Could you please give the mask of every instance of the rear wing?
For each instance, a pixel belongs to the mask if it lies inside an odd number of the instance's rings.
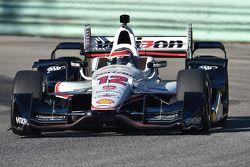
[[[187,27],[187,35],[185,36],[135,36],[136,46],[140,56],[165,57],[181,57],[186,58],[190,57],[191,59],[192,49],[192,26],[190,23]],[[84,48],[85,56],[88,57],[99,57],[108,56],[112,49],[114,40],[114,37],[108,36],[91,36],[91,27],[88,25],[86,25],[84,31]]]
[[[187,36],[135,36],[136,46],[140,56],[164,57],[165,58],[169,57],[180,58],[192,58],[193,42],[192,31],[192,25],[188,23],[187,30]],[[66,49],[75,49],[80,50],[81,55],[89,58],[100,57],[108,57],[112,49],[113,45],[114,37],[108,36],[91,36],[91,29],[89,25],[85,25],[84,38],[83,42],[63,42],[58,44],[51,54],[51,59],[55,59],[56,55],[55,54],[57,50]]]

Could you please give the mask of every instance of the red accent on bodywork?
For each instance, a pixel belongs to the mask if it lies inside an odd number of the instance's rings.
[[[128,50],[123,50],[125,51],[117,51],[111,52],[113,53],[109,56],[115,56],[122,55],[126,55],[130,53]]]
[[[57,84],[56,82],[55,89],[55,93],[60,93],[59,88],[59,87],[62,82],[58,82]],[[56,97],[63,98],[63,99],[67,99],[72,96],[74,95],[56,95]]]
[[[139,51],[140,56],[150,56],[165,57],[181,57],[185,58],[186,56],[186,54],[180,53],[174,53],[160,52],[155,52],[145,51],[141,51],[140,53]]]
[[[110,76],[111,80],[110,78],[109,83],[115,83],[126,86],[126,82],[128,81],[128,78],[121,76]]]
[[[97,57],[108,57],[111,55],[108,53],[86,53],[85,56],[88,57],[92,58]]]
[[[140,51],[139,54],[141,56],[145,56],[160,57],[166,57],[181,58],[186,58],[187,54],[185,53],[176,53],[162,52],[158,52],[144,51]],[[86,56],[87,57],[93,58],[96,57],[108,57],[111,55],[108,53],[87,53]]]
[[[59,85],[63,82],[57,82],[55,86],[55,90],[56,94],[58,92],[60,92],[59,89]]]

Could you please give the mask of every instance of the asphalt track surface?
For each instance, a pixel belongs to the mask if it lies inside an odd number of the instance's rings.
[[[10,125],[10,110],[9,106],[12,83],[16,71],[23,69],[31,69],[32,62],[40,58],[48,58],[50,53],[57,43],[66,40],[62,39],[53,39],[22,37],[0,36],[0,167],[23,166],[82,166],[86,167],[95,166],[131,166],[143,166],[147,167],[154,166],[170,167],[205,166],[218,166],[222,167],[237,166],[247,167],[250,163],[250,92],[250,44],[241,44],[229,43],[225,44],[228,53],[229,61],[230,106],[228,119],[223,127],[218,126],[210,130],[209,134],[199,135],[183,135],[178,133],[166,131],[148,131],[120,132],[110,131],[90,133],[91,132],[71,132],[73,131],[46,133],[39,137],[35,138],[20,137],[7,130]],[[180,60],[169,61],[169,67],[173,63],[173,68],[167,67],[164,75],[175,77],[174,68],[183,68],[178,64]],[[66,39],[67,42],[72,40]]]

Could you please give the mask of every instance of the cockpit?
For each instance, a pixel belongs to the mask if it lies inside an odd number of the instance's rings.
[[[116,50],[111,53],[109,58],[108,59],[107,65],[111,65],[115,64],[122,65],[134,66],[137,67],[137,59],[138,59],[137,57],[133,55],[133,53],[130,49],[126,48],[120,48]]]
[[[140,57],[138,52],[134,46],[127,44],[120,44],[113,48],[113,49],[110,54],[105,57],[97,57],[93,59],[92,64],[92,72],[93,72],[105,66],[114,65],[124,65],[137,68],[138,69],[144,71],[149,71],[151,70],[147,67],[147,63],[150,62],[154,61],[152,57]]]

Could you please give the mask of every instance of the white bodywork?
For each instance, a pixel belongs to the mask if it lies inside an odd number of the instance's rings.
[[[116,110],[127,100],[134,94],[153,93],[176,94],[176,82],[161,82],[161,80],[156,72],[156,69],[147,67],[147,62],[154,62],[154,59],[151,57],[145,57],[141,58],[138,53],[139,47],[137,49],[134,35],[132,31],[129,27],[124,26],[119,28],[115,35],[114,40],[113,47],[110,54],[106,57],[99,58],[99,57],[93,59],[92,65],[92,79],[88,81],[68,82],[63,82],[57,83],[55,89],[55,93],[65,93],[62,95],[58,94],[57,97],[64,98],[69,98],[73,95],[69,92],[80,93],[92,93],[91,108],[93,110]],[[116,50],[122,48],[126,48],[132,51],[134,58],[141,62],[144,58],[144,69],[140,69],[134,66],[128,65],[119,65],[117,64],[113,65],[109,65],[105,64],[100,67],[100,59],[104,60],[109,59]],[[126,31],[131,42],[125,43],[119,43],[119,36],[122,31]]]
[[[66,82],[61,82],[57,83],[55,91],[60,93],[67,92],[70,94],[66,95],[57,95],[57,97],[63,98],[67,98],[71,97],[70,92],[86,93],[92,93],[92,104],[91,106],[92,110],[114,110],[118,108],[122,103],[130,98],[132,94],[148,93],[171,94],[176,94],[176,82],[161,82],[160,78],[154,71],[150,72],[146,70],[140,70],[134,67],[123,65],[109,65],[101,68],[95,71],[92,76],[92,81]]]
[[[145,71],[139,70],[134,67],[125,66],[119,65],[113,65],[104,67],[94,72],[93,76],[92,87],[92,110],[103,110],[118,109],[123,102],[130,99],[131,95],[137,93],[163,93],[176,94],[176,82],[161,83],[159,78],[157,74],[153,72],[148,78]]]

